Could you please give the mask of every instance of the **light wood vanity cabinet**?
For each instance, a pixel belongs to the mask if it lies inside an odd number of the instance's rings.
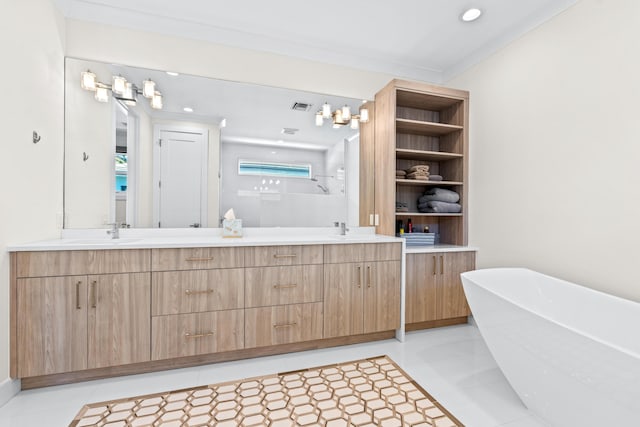
[[[15,255],[16,280],[15,285],[16,310],[15,317],[15,350],[12,354],[12,374],[18,377],[29,377],[148,361],[150,336],[150,273],[101,274],[114,272],[120,269],[127,271],[135,270],[148,271],[150,250],[132,250],[123,251],[20,252]],[[41,275],[45,277],[24,277],[29,274],[34,276]],[[78,254],[81,264],[74,259]]]
[[[460,277],[460,273],[475,269],[475,251],[461,252],[413,253],[407,254],[406,267],[406,303],[405,320],[408,330],[451,323],[458,323],[465,322],[470,312],[464,293]]]
[[[22,379],[23,388],[27,388],[218,361],[389,338],[400,325],[400,243],[299,245],[198,248],[17,252],[11,254],[11,376]]]
[[[324,338],[371,333],[396,329],[400,327],[400,303],[401,245],[392,243],[373,245],[368,244],[344,245],[326,245],[325,250],[324,294]],[[361,260],[364,262],[338,262]]]

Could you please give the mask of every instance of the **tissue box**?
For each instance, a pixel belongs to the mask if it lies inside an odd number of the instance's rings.
[[[231,220],[223,219],[222,228],[222,237],[242,237],[242,219],[233,219]]]

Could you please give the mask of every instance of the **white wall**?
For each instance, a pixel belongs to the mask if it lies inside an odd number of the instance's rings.
[[[0,146],[2,161],[0,173],[2,207],[0,211],[0,384],[8,376],[9,334],[9,257],[5,246],[36,240],[59,237],[62,218],[62,194],[63,178],[62,174],[64,126],[64,21],[49,0],[34,0],[27,2],[12,2],[4,5],[0,14],[0,48],[3,58],[3,65],[0,69],[1,81],[6,82],[3,89],[3,101],[0,105],[0,115],[3,119],[3,137]],[[35,129],[41,136],[41,141],[34,145],[31,140],[31,134]]]
[[[362,99],[373,99],[376,92],[390,81],[394,76],[382,73],[371,72],[268,53],[218,45],[203,41],[186,39],[152,33],[69,19],[67,23],[67,56],[160,70],[167,70],[207,77],[261,84]]]
[[[640,282],[637,277],[640,231],[640,132],[638,128],[640,113],[640,56],[637,49],[640,36],[640,2],[629,0],[581,0],[576,5],[450,82],[450,86],[471,90],[470,243],[480,247],[478,267],[524,266],[617,295],[640,301]]]

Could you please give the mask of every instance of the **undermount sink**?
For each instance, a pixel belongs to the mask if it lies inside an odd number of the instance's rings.
[[[109,245],[126,244],[136,242],[142,239],[136,238],[127,238],[115,239],[107,238],[105,239],[80,239],[72,240],[65,242],[65,244],[74,245],[83,245],[81,244],[90,245]]]

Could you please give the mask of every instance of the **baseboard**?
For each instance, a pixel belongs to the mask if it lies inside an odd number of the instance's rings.
[[[21,381],[18,379],[15,380],[10,378],[6,378],[3,382],[0,383],[0,407],[4,406],[11,399],[20,392],[21,388]]]

